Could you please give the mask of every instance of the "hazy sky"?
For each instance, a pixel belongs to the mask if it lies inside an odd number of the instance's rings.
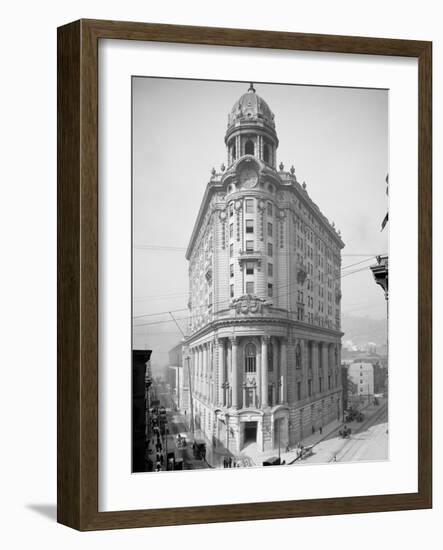
[[[134,250],[133,281],[134,347],[155,349],[153,360],[159,364],[167,363],[167,351],[181,339],[181,333],[167,312],[171,310],[182,328],[186,327],[186,307],[188,296],[188,269],[185,252],[212,167],[218,170],[226,158],[224,139],[228,113],[239,96],[248,90],[249,83],[181,80],[138,77],[133,79],[133,236]],[[293,164],[298,181],[306,181],[308,193],[326,217],[339,228],[346,246],[342,252],[342,267],[364,262],[344,270],[342,282],[342,314],[380,318],[385,317],[385,304],[382,291],[374,282],[369,269],[346,275],[375,262],[362,255],[374,255],[388,252],[388,227],[381,233],[381,222],[387,210],[385,177],[388,172],[388,91],[379,90],[264,84],[256,83],[255,87],[274,113],[279,145],[276,162],[283,162],[287,171]]]

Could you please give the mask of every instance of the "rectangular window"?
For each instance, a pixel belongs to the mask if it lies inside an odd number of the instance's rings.
[[[234,238],[233,237],[234,224],[232,222],[229,227],[229,234],[230,238]]]
[[[234,249],[234,245],[232,244],[230,244],[229,253],[231,259],[233,256]]]
[[[273,207],[272,203],[268,203],[267,208],[267,212],[269,216],[272,216],[273,214]]]
[[[299,380],[297,383],[297,400],[300,401],[301,399],[301,383]]]
[[[253,252],[254,248],[254,241],[250,240],[247,240],[246,243],[246,251],[249,252]]]
[[[328,375],[328,389],[331,389],[331,377],[332,376]]]
[[[245,372],[248,373],[255,373],[256,371],[256,357],[251,355],[246,355],[245,368]]]
[[[273,254],[273,247],[272,243],[268,243],[267,248],[268,256],[272,256]]]
[[[269,237],[272,237],[273,235],[273,226],[271,222],[268,222],[267,227],[267,232]]]
[[[247,262],[246,265],[246,275],[253,275],[254,273],[254,264],[251,262]]]
[[[246,222],[246,233],[253,233],[254,230],[253,225],[253,220],[249,219],[247,219]]]
[[[268,385],[268,402],[269,406],[273,407],[273,389],[272,385]]]
[[[312,381],[310,378],[308,381],[308,397],[311,397],[312,395]]]
[[[323,391],[322,384],[322,377],[319,377],[319,392],[321,393]]]
[[[272,297],[273,295],[273,287],[272,283],[268,283],[268,297]]]
[[[268,263],[268,276],[271,277],[273,276],[273,265],[272,263]]]
[[[232,264],[230,264],[230,277],[233,277],[234,275],[234,265]]]
[[[246,199],[245,202],[245,212],[248,213],[253,213],[254,211],[254,203],[253,199]]]
[[[233,298],[234,296],[234,286],[232,283],[230,286],[230,297]]]
[[[254,282],[250,281],[246,282],[246,294],[254,295]]]

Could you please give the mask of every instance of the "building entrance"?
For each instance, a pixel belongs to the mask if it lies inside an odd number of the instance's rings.
[[[255,443],[257,440],[257,421],[249,421],[244,423],[244,445],[250,444],[251,443]]]

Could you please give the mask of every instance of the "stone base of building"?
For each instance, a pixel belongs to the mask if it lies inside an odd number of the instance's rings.
[[[210,404],[198,399],[193,399],[194,409],[194,422],[196,427],[200,429],[214,446],[223,447],[235,455],[247,454],[248,448],[255,453],[268,453],[273,450],[284,449],[288,446],[292,446],[311,435],[331,422],[342,417],[342,394],[340,389],[329,393],[314,400],[306,400],[296,406],[282,404],[262,409],[248,408],[241,409],[225,408],[213,408]]]

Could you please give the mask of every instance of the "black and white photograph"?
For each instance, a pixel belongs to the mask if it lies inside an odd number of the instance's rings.
[[[132,87],[132,471],[159,473],[166,471],[263,467],[313,467],[317,464],[389,460],[388,384],[389,154],[389,90],[379,89],[315,86],[280,83],[217,81],[133,76]]]

